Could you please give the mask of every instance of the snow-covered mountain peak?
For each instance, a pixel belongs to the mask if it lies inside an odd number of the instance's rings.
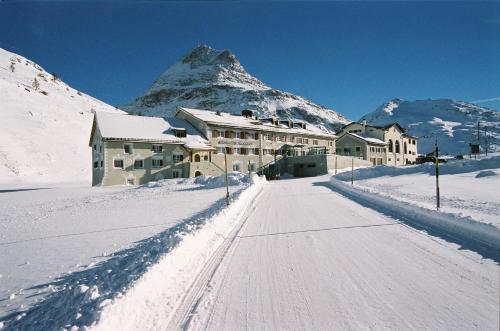
[[[123,107],[127,112],[151,116],[171,116],[177,107],[199,108],[236,114],[240,114],[243,109],[249,109],[254,110],[258,116],[276,116],[309,122],[330,133],[349,121],[340,114],[332,110],[314,103],[304,98],[285,92],[273,89],[248,73],[234,54],[227,50],[217,50],[205,45],[199,45],[189,52],[162,74],[143,95]]]
[[[469,149],[469,143],[477,141],[477,123],[480,122],[480,144],[489,144],[490,151],[500,149],[500,112],[475,105],[467,102],[448,99],[430,99],[411,101],[399,99],[393,99],[379,107],[374,111],[362,117],[371,124],[380,125],[397,122],[407,129],[409,134],[419,137],[419,153],[427,153],[433,150],[436,137],[442,152],[452,154],[467,154]],[[486,128],[487,135],[486,140],[484,134]]]

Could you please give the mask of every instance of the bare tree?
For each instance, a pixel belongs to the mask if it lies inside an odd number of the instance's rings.
[[[15,72],[15,63],[13,62],[10,63],[10,68],[11,72]]]
[[[34,90],[38,90],[40,86],[40,85],[36,77],[35,77],[32,83],[32,86]]]

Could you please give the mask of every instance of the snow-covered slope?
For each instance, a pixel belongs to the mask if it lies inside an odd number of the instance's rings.
[[[35,63],[23,57],[0,48],[0,186],[19,184],[38,184],[80,182],[90,183],[91,173],[91,152],[88,143],[92,119],[92,110],[99,111],[122,112],[113,107],[71,88]]]
[[[195,48],[161,75],[144,94],[122,108],[130,113],[140,113],[147,116],[170,115],[179,106],[215,110],[236,114],[240,114],[242,109],[253,109],[260,117],[273,116],[303,120],[315,125],[326,131],[334,131],[349,121],[339,113],[298,96],[271,88],[256,78],[247,73],[236,57],[226,49],[222,51],[213,49],[205,45],[200,45]]]
[[[484,129],[486,126],[490,151],[500,150],[500,112],[475,105],[470,103],[448,99],[407,101],[399,99],[395,99],[390,101],[363,117],[370,124],[379,125],[397,122],[407,129],[407,133],[419,137],[418,148],[419,153],[427,153],[433,151],[436,135],[441,152],[455,155],[460,154],[469,154],[469,143],[477,141],[477,122],[480,121],[480,143],[482,147],[485,143],[484,136]]]

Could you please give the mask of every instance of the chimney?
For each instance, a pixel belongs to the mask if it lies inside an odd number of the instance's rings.
[[[253,111],[252,110],[244,109],[246,110],[242,110],[241,114],[246,118],[252,118],[253,114]]]

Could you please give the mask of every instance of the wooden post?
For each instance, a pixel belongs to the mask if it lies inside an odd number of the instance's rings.
[[[352,158],[351,163],[352,167],[351,168],[351,185],[353,185],[354,177],[354,158]]]
[[[436,140],[435,147],[435,167],[436,187],[436,205],[438,211],[440,207],[440,199],[439,180],[439,154],[437,142],[437,138]]]
[[[226,149],[224,149],[225,151],[224,155],[225,167],[225,175],[226,193],[226,201],[228,207],[230,203],[230,198],[228,186],[228,178],[227,161],[227,156]]]

